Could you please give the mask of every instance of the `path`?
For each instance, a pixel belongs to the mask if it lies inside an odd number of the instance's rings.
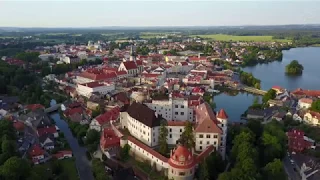
[[[72,134],[66,122],[60,118],[60,114],[59,113],[55,113],[49,116],[56,122],[56,124],[60,130],[61,131],[63,132],[71,148],[76,159],[76,166],[78,171],[79,177],[80,175],[80,180],[94,180],[93,174],[92,174],[90,161],[87,159],[86,152],[86,148],[79,146],[78,141]]]

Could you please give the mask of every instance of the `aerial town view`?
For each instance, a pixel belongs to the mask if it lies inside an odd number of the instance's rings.
[[[214,1],[204,2],[182,1],[53,1],[0,1],[0,180],[320,180],[320,1],[230,1],[226,2]]]

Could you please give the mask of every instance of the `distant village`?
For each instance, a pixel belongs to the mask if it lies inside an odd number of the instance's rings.
[[[220,93],[219,86],[242,91],[245,86],[240,80],[239,73],[227,68],[222,64],[215,63],[216,60],[230,63],[233,67],[239,67],[250,52],[246,47],[251,46],[264,46],[276,50],[282,47],[286,47],[287,43],[271,42],[235,42],[229,43],[227,48],[222,42],[209,42],[196,38],[189,38],[180,43],[167,39],[156,45],[148,44],[146,40],[126,40],[115,42],[120,45],[124,42],[128,44],[124,49],[110,48],[110,44],[105,42],[90,42],[86,45],[69,45],[63,44],[52,46],[40,46],[31,51],[40,52],[39,58],[49,64],[51,70],[62,64],[78,64],[84,61],[88,62],[62,74],[49,73],[42,80],[43,87],[49,84],[53,85],[53,89],[45,89],[54,93],[60,93],[68,98],[64,103],[52,103],[50,108],[40,104],[20,104],[18,97],[0,96],[0,116],[12,121],[18,136],[18,148],[21,156],[31,159],[34,164],[41,164],[53,158],[61,159],[69,158],[74,155],[68,143],[55,122],[48,114],[57,110],[68,125],[75,124],[99,132],[99,143],[96,149],[109,159],[119,160],[119,153],[123,147],[130,146],[129,154],[137,160],[147,162],[159,172],[163,172],[169,179],[193,179],[199,164],[213,152],[218,152],[223,160],[227,160],[227,140],[228,128],[231,124],[240,125],[235,122],[230,122],[228,115],[233,112],[227,112],[223,109],[213,109],[212,93]],[[272,88],[276,93],[276,97],[268,100],[266,108],[249,108],[240,119],[248,120],[255,119],[265,124],[273,120],[281,122],[291,117],[293,121],[307,124],[311,126],[318,126],[320,122],[320,113],[310,110],[313,102],[317,101],[320,96],[320,90],[311,90],[297,89],[292,92],[276,85]],[[303,131],[299,129],[292,128],[287,132],[289,152],[291,159],[302,176],[309,180],[320,178],[319,167],[311,163],[311,157],[300,154],[304,150],[318,148],[316,140],[307,137]],[[167,155],[161,154],[158,149],[161,144],[161,137],[164,131],[162,127],[166,129],[166,143],[170,149]],[[194,147],[189,147],[184,140],[187,125],[190,125],[194,139]],[[9,57],[1,57],[6,63],[23,67],[28,65],[23,61]],[[202,46],[209,47],[208,52],[192,50],[186,50],[191,46]],[[269,58],[262,49],[258,54],[258,59],[263,61]],[[149,49],[148,53],[143,55],[139,52],[142,46]],[[98,64],[87,63],[96,61],[102,62]],[[206,96],[211,97],[211,102],[207,100]],[[261,96],[267,92],[261,91]]]

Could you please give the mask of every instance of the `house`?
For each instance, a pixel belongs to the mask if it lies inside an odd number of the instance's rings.
[[[45,112],[41,109],[37,109],[34,111],[32,111],[27,114],[24,114],[18,117],[18,119],[26,125],[35,129],[47,127],[52,125],[52,123],[51,121]]]
[[[320,178],[320,167],[319,160],[314,157],[309,156],[301,154],[292,154],[292,159],[295,163],[295,165],[301,177],[301,180],[319,180]]]
[[[249,109],[248,108],[247,115],[247,119],[264,119],[265,115],[264,111],[263,110]]]
[[[29,150],[29,155],[31,158],[34,164],[38,164],[44,161],[45,157],[45,151],[41,148],[39,144],[34,144]]]
[[[163,118],[160,116],[147,106],[143,104],[139,103],[133,102],[128,108],[126,112],[120,112],[120,120],[122,127],[128,129],[128,130],[133,136],[137,138],[142,142],[150,147],[154,147],[154,146],[158,145],[158,138],[159,134],[160,120]]]
[[[138,67],[136,62],[134,61],[124,61],[126,62],[122,62],[119,67],[118,70],[119,71],[124,71],[126,72],[128,76],[134,76],[142,72]]]
[[[29,110],[33,111],[39,109],[45,109],[45,107],[43,105],[39,104],[30,104],[25,106],[25,110]]]
[[[281,87],[279,86],[272,86],[272,89],[275,90],[277,94],[281,93],[285,90]]]
[[[310,98],[302,98],[298,100],[297,110],[298,109],[309,109],[311,107],[313,100]]]
[[[88,83],[82,84],[78,84],[76,90],[78,95],[84,96],[89,98],[91,95],[96,93],[101,95],[105,95],[109,93],[110,93],[115,90],[115,86],[113,83],[101,82],[90,82]]]
[[[19,97],[15,96],[0,96],[0,109],[2,109],[8,111],[15,109],[17,106],[18,108]]]
[[[280,121],[284,120],[285,116],[286,118],[286,113],[284,112],[279,112],[275,113],[272,117],[272,119],[274,119],[278,121]]]
[[[320,124],[320,113],[312,111],[309,111],[305,113],[303,119],[303,121],[311,125],[314,125],[315,126]]]
[[[39,140],[41,147],[45,149],[46,150],[54,149],[55,147],[54,139],[54,135],[52,134],[46,134],[41,136],[40,135]]]
[[[101,133],[100,143],[100,147],[103,153],[106,154],[107,157],[110,158],[114,156],[119,152],[120,148],[120,139],[115,133],[113,129],[109,128],[104,128],[102,134]]]
[[[299,98],[300,96],[300,98],[304,97],[308,97],[319,98],[320,96],[320,91],[318,90],[304,90],[300,88],[299,88],[295,90],[290,94],[294,95],[294,96]]]
[[[62,159],[71,158],[73,155],[72,151],[66,150],[62,151],[58,151],[55,155],[54,153],[52,156],[59,160]]]
[[[120,108],[117,106],[109,110],[102,114],[101,114],[91,121],[89,129],[94,129],[100,132],[103,128],[106,125],[112,121],[114,121],[118,119],[120,111]]]
[[[51,125],[53,126],[48,126],[40,128],[37,129],[37,133],[39,137],[46,135],[53,135],[54,138],[60,137],[59,136],[57,129],[55,125]]]
[[[305,136],[305,133],[301,130],[295,129],[293,129],[287,132],[288,140],[288,149],[292,152],[296,152],[296,153],[304,151],[305,149],[309,149],[313,147],[315,142],[315,141]]]

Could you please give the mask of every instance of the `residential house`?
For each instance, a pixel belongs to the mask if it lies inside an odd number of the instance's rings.
[[[305,136],[305,133],[301,130],[295,129],[293,129],[287,132],[288,140],[288,146],[290,151],[296,153],[304,151],[304,150],[312,148],[314,145],[315,141]]]
[[[55,154],[51,155],[54,157],[59,160],[62,159],[71,158],[73,155],[72,151],[66,150],[62,150],[64,151],[59,151]]]
[[[292,160],[294,161],[298,171],[301,177],[301,180],[319,180],[320,178],[320,167],[319,160],[314,157],[309,156],[301,154],[292,154]]]
[[[320,124],[320,113],[312,111],[309,111],[305,113],[303,119],[304,122],[308,124],[316,126]]]
[[[52,126],[41,127],[43,128],[37,128],[37,133],[39,137],[46,135],[50,135],[48,136],[52,135],[55,138],[59,137],[59,135],[57,129],[55,125],[50,125]]]
[[[41,148],[39,144],[34,144],[29,150],[29,155],[31,158],[34,164],[39,164],[43,162],[44,162],[45,158],[45,151]]]
[[[115,86],[113,83],[101,82],[89,82],[91,83],[79,84],[78,83],[76,90],[78,95],[84,96],[89,98],[92,94],[97,93],[101,95],[105,95],[109,93],[110,93],[115,90]]]
[[[45,149],[46,150],[54,149],[55,147],[55,142],[54,135],[52,134],[46,134],[41,136],[40,135],[39,140],[41,147]]]
[[[120,111],[120,108],[117,106],[109,110],[102,114],[101,114],[91,121],[90,125],[90,129],[94,129],[100,132],[101,130],[102,132],[103,127],[112,121],[114,121],[118,119]]]
[[[116,153],[119,152],[120,148],[120,139],[115,133],[113,129],[109,128],[104,128],[102,134],[101,133],[100,143],[100,147],[103,153],[106,154],[107,157],[110,158],[118,154]]]
[[[297,107],[297,109],[309,109],[311,107],[313,100],[310,98],[303,98],[299,99]]]
[[[252,109],[248,109],[247,114],[247,119],[264,119],[265,115],[265,112],[262,110]]]

